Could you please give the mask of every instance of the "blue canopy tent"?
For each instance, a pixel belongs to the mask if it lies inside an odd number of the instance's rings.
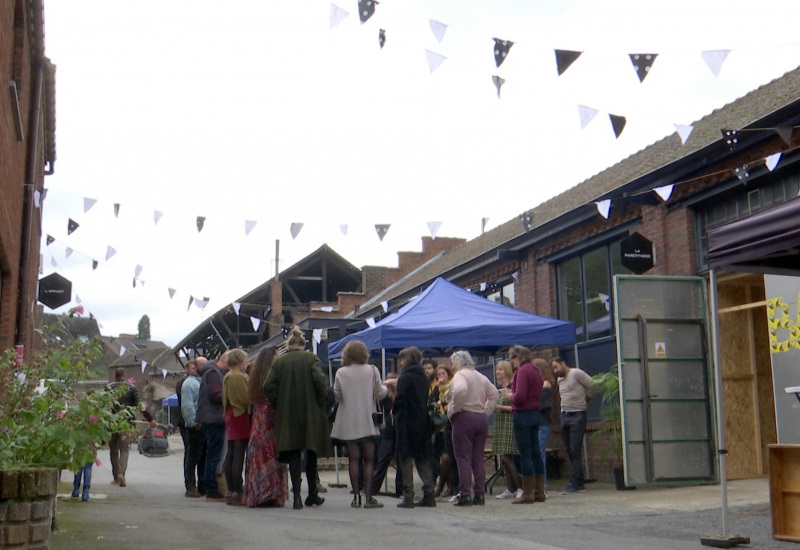
[[[513,345],[537,346],[542,345],[552,346],[571,345],[575,343],[575,326],[572,322],[550,319],[511,308],[472,293],[442,278],[437,278],[428,288],[401,308],[398,312],[379,321],[375,326],[347,336],[329,345],[329,357],[340,357],[347,342],[357,340],[363,341],[368,349],[375,350],[397,351],[409,346],[440,349],[458,348],[495,353],[499,349]]]
[[[178,394],[174,394],[169,397],[162,400],[162,409],[166,408],[168,416],[168,423],[172,425],[171,413],[172,415],[172,408],[178,408]]]

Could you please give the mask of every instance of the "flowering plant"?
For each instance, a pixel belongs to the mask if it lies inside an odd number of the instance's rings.
[[[101,347],[97,339],[85,342],[78,340],[69,342],[58,336],[60,326],[54,325],[40,331],[44,344],[43,350],[21,365],[16,365],[16,352],[10,349],[0,353],[0,469],[32,467],[50,467],[73,470],[95,460],[95,445],[108,441],[114,431],[131,432],[129,408],[118,404],[118,398],[128,389],[124,383],[114,390],[82,391],[79,382],[88,378],[88,365],[101,355]]]

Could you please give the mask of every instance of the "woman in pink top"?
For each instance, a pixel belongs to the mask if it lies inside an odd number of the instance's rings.
[[[543,378],[538,368],[531,363],[531,351],[525,346],[511,346],[510,351],[510,360],[516,369],[513,377],[511,398],[513,427],[520,458],[520,471],[524,495],[512,501],[513,504],[544,502],[544,466],[539,448],[538,434],[540,422],[540,401],[543,384]]]
[[[451,360],[455,374],[445,397],[448,403],[447,414],[452,424],[452,439],[459,477],[459,491],[455,506],[484,505],[485,477],[484,449],[488,431],[488,416],[492,414],[496,406],[499,394],[497,389],[489,379],[475,370],[473,359],[467,351],[457,351],[452,355]],[[474,475],[473,497],[470,496],[470,485]]]

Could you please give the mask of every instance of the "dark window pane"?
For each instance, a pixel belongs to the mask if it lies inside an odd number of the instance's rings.
[[[580,258],[574,258],[564,262],[558,266],[558,280],[559,298],[558,300],[559,312],[561,319],[575,322],[579,335],[582,333],[583,319],[580,271]]]
[[[586,324],[589,339],[605,336],[611,334],[610,297],[611,293],[608,271],[608,249],[604,247],[588,253],[583,256],[586,308]]]

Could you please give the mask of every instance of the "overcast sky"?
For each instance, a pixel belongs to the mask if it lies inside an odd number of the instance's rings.
[[[355,265],[397,265],[397,250],[419,251],[430,222],[443,222],[437,236],[475,238],[485,217],[494,228],[669,134],[798,66],[799,1],[683,0],[657,1],[383,0],[366,24],[359,21],[356,0],[333,2],[350,15],[331,29],[331,2],[319,0],[46,0],[45,9],[46,53],[56,65],[56,173],[46,179],[43,231],[56,241],[43,247],[42,273],[58,272],[73,281],[73,293],[100,322],[104,335],[135,331],[142,314],[151,317],[152,337],[173,345],[208,316],[274,275],[275,241],[280,240],[281,267],[286,268],[326,243]],[[631,53],[659,53],[646,79],[640,83],[629,57]],[[561,77],[557,76],[554,49],[585,52]],[[717,77],[700,55],[703,50],[731,50]],[[494,37],[515,42],[503,65],[495,67]],[[598,110],[596,118],[581,130],[579,104]],[[625,116],[628,124],[617,140],[607,115]],[[426,49],[447,58],[433,73],[429,68]],[[430,28],[431,19],[448,26],[440,43]],[[205,310],[188,305],[191,296],[211,299]],[[383,242],[376,235],[374,224],[391,224]],[[491,76],[505,78],[499,98]],[[295,240],[290,233],[291,223],[305,224]],[[378,46],[379,28],[387,31],[385,48]],[[196,217],[206,217],[203,232],[197,232]],[[69,218],[81,226],[68,236]],[[132,286],[139,265],[142,285]],[[98,201],[86,213],[85,198]],[[257,222],[246,236],[246,221]],[[117,253],[106,261],[109,246]]]

